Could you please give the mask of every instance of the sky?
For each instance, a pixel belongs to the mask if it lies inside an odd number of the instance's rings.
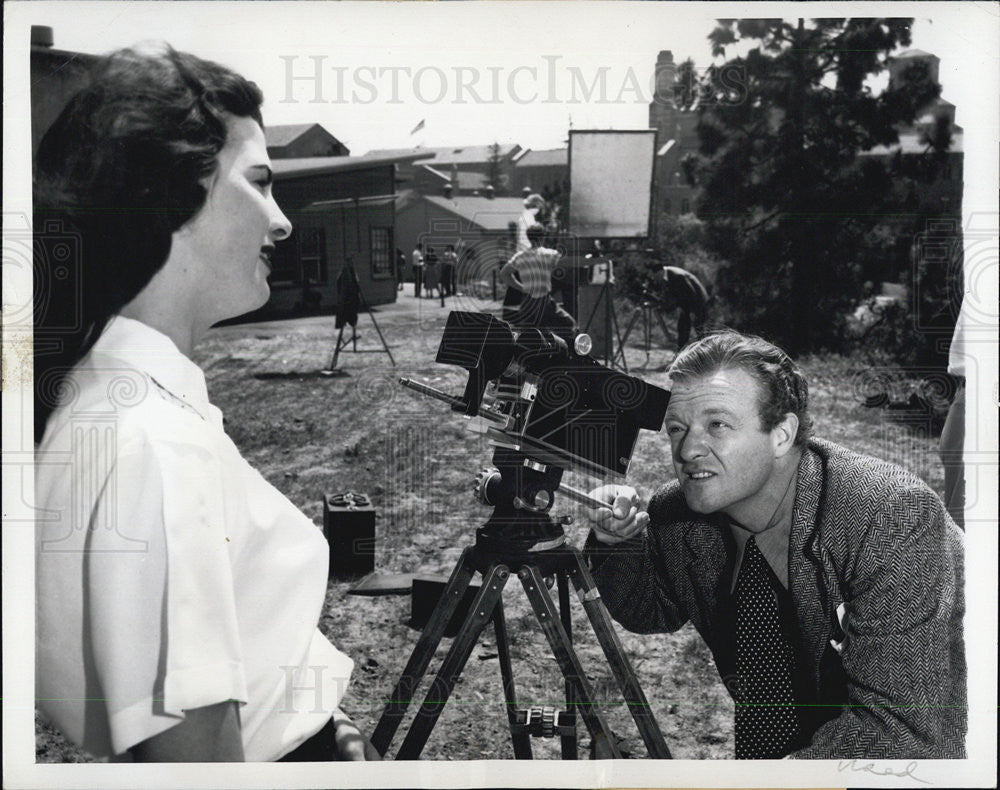
[[[356,154],[379,148],[487,144],[496,141],[540,149],[564,146],[569,128],[647,128],[653,69],[659,50],[672,50],[676,64],[691,56],[700,69],[713,61],[707,37],[723,7],[701,3],[482,2],[472,3],[297,3],[31,2],[30,22],[53,27],[57,48],[98,54],[145,40],[162,39],[179,49],[227,64],[257,82],[265,93],[265,124],[320,122]],[[931,3],[916,8],[912,45],[941,56],[943,95],[958,106],[960,124],[963,103],[974,97],[974,87],[950,78],[949,57],[966,46],[959,9]],[[845,11],[859,14],[860,3]]]

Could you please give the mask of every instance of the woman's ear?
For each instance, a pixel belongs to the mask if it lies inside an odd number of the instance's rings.
[[[774,452],[776,458],[780,458],[786,455],[794,447],[799,425],[798,417],[794,413],[790,412],[784,415],[777,425],[772,429],[771,434]]]

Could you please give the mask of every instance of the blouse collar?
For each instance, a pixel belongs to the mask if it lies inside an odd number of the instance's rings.
[[[167,335],[137,320],[118,315],[112,317],[90,352],[93,357],[107,356],[126,362],[129,366],[148,374],[157,385],[198,413],[203,419],[210,420],[214,418],[216,409],[209,402],[204,373],[197,365],[182,353]]]

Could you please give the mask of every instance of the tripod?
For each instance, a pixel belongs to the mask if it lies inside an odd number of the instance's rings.
[[[652,338],[652,323],[654,315],[666,339],[670,337],[661,312],[657,308],[657,304],[644,287],[642,301],[633,313],[619,346],[618,355],[620,356],[622,365],[626,373],[628,372],[627,363],[625,359],[625,345],[635,325],[642,318],[645,359],[644,366],[648,366],[649,362]]]
[[[365,298],[352,263],[348,260],[345,264],[338,283],[343,282],[341,290],[341,299],[337,314],[338,321],[340,327],[332,360],[327,370],[331,372],[336,370],[340,352],[352,343],[354,353],[360,353],[357,347],[357,335],[356,326],[358,310],[350,310],[351,304],[356,298],[356,307],[364,310],[369,315],[382,344],[383,349],[388,355],[393,366],[396,366],[391,352],[379,327],[370,306]],[[349,323],[351,327],[351,337],[344,340],[344,330]],[[378,352],[378,349],[362,349],[362,352]],[[350,313],[353,313],[354,321],[350,321]]]
[[[476,545],[465,549],[387,704],[372,737],[372,744],[384,756],[443,636],[446,627],[476,572],[482,574],[483,584],[395,758],[417,760],[482,630],[492,621],[495,632],[506,707],[515,758],[532,759],[530,736],[560,736],[562,759],[577,759],[576,713],[581,716],[593,740],[597,758],[617,758],[621,756],[608,725],[596,707],[595,696],[572,644],[568,583],[573,583],[651,758],[670,758],[670,753],[580,552],[564,545],[562,529],[546,519],[545,529],[551,537],[558,530],[559,537],[545,543],[558,545],[539,551],[529,551],[490,534],[488,524],[478,530]],[[512,573],[517,573],[537,619],[565,679],[567,711],[555,711],[550,708],[519,710],[501,594]],[[559,611],[546,588],[545,577],[555,575],[558,583]]]

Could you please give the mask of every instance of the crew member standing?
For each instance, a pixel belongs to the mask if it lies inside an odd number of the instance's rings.
[[[405,278],[406,255],[398,247],[396,250],[396,265],[397,287],[399,291],[403,291],[403,285]]]
[[[442,256],[442,267],[441,276],[442,296],[448,296],[455,295],[456,291],[455,282],[455,276],[458,260],[454,245],[447,245],[446,249]]]
[[[420,298],[423,278],[424,258],[422,251],[422,244],[418,242],[413,250],[411,259],[414,272],[414,294],[415,298]]]
[[[425,258],[424,272],[424,289],[429,298],[434,298],[433,290],[438,290],[440,295],[440,270],[439,259],[433,247],[428,246]]]

